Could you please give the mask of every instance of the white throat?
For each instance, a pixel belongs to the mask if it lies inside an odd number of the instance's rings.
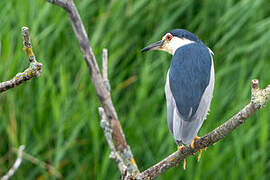
[[[191,43],[194,43],[194,41],[189,40],[185,38],[182,39],[177,37],[173,37],[170,41],[165,44],[164,45],[161,50],[165,51],[173,55],[174,55],[175,52],[178,48]]]

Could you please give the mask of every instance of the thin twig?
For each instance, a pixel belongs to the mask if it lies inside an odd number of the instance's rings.
[[[22,161],[22,154],[25,147],[26,146],[22,145],[20,146],[19,147],[17,153],[17,158],[11,169],[7,172],[7,174],[2,177],[1,180],[7,180],[11,177],[13,176],[20,166]]]
[[[115,146],[113,142],[113,135],[112,137],[113,130],[110,126],[108,122],[106,114],[104,113],[104,109],[100,106],[99,111],[101,119],[101,127],[103,128],[106,139],[108,144],[111,151],[110,158],[115,160],[122,175],[122,179],[124,179],[129,176],[134,177],[139,174],[139,171],[137,171],[137,166],[134,159],[129,146],[127,146],[121,154],[117,151]],[[103,69],[102,68],[103,74],[103,78],[104,84],[108,91],[110,91],[110,84],[108,78],[108,73],[107,69],[108,63],[108,50],[104,48],[103,51],[103,65],[102,63]]]
[[[23,42],[24,46],[24,51],[25,51],[30,63],[30,65],[24,72],[16,74],[17,75],[10,80],[0,83],[0,93],[1,93],[9,89],[17,86],[28,80],[32,79],[34,77],[39,77],[42,71],[42,64],[36,61],[35,55],[34,55],[30,41],[29,30],[27,27],[22,27],[22,33],[24,40]]]
[[[259,89],[259,80],[253,80],[251,84],[251,91],[252,93],[251,102],[247,105],[239,112],[230,119],[220,126],[206,135],[202,137],[194,143],[195,148],[193,149],[189,146],[184,147],[181,151],[177,151],[173,153],[155,165],[149,168],[140,174],[139,177],[143,179],[152,179],[164,172],[170,168],[175,166],[181,161],[185,158],[193,154],[201,149],[209,146],[217,142],[227,136],[229,133],[242,124],[255,112],[266,105],[270,98],[270,86],[264,89]],[[129,178],[132,179],[132,177]]]
[[[109,92],[110,90],[110,85],[108,77],[108,51],[105,47],[103,50],[103,60],[102,58],[103,62],[102,60],[103,64],[102,62],[103,70],[103,79],[105,86]]]
[[[24,41],[23,40],[24,48],[23,47],[24,51],[25,51],[30,63],[33,62],[37,61],[36,60],[35,56],[33,52],[30,40],[29,32],[29,28],[27,27],[22,27],[22,33]]]
[[[108,73],[107,69],[108,65],[108,51],[105,47],[103,50],[103,59],[102,57],[103,61],[102,63],[103,69],[103,77],[104,81],[107,80],[108,80]]]
[[[99,109],[99,114],[101,119],[100,124],[101,128],[104,130],[104,134],[105,136],[111,152],[110,154],[110,158],[115,160],[121,173],[121,174],[125,174],[127,170],[127,166],[125,165],[123,160],[120,155],[117,151],[113,142],[112,132],[113,132],[109,124],[105,113],[103,108],[99,106],[98,111]],[[104,48],[103,51],[102,65],[103,67],[102,72],[103,70],[103,77],[104,83],[109,92],[110,89],[110,86],[108,78],[108,73],[107,69],[108,61],[108,50]]]
[[[22,158],[31,162],[32,163],[37,165],[44,169],[48,170],[52,175],[60,179],[63,178],[62,174],[55,168],[51,165],[40,160],[29,154],[25,152],[22,152]]]
[[[67,0],[63,2],[62,0],[46,0],[53,4],[57,5],[61,7],[66,11],[69,18],[75,34],[80,46],[83,55],[89,71],[91,79],[93,83],[97,93],[97,95],[106,115],[109,126],[112,131],[112,137],[116,150],[119,154],[127,168],[127,175],[136,176],[134,175],[140,174],[136,164],[129,146],[126,141],[123,131],[113,104],[111,98],[110,91],[106,87],[95,57],[95,56],[89,43],[89,39],[86,32],[83,24],[77,9],[73,1],[74,0]]]

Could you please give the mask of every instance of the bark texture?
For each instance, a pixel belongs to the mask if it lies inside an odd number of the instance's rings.
[[[242,124],[256,111],[266,105],[270,98],[270,86],[264,89],[259,89],[259,84],[258,80],[252,80],[251,91],[252,93],[251,102],[247,105],[239,112],[226,122],[206,135],[198,139],[194,144],[194,148],[187,146],[173,153],[155,165],[140,173],[138,169],[129,146],[128,145],[111,99],[110,88],[107,73],[107,67],[108,55],[104,51],[103,58],[103,77],[101,74],[94,55],[92,49],[89,44],[89,40],[82,22],[73,0],[46,0],[49,2],[63,8],[67,13],[80,46],[83,56],[88,67],[91,78],[102,106],[99,109],[101,120],[101,127],[102,127],[111,152],[110,157],[115,160],[121,173],[123,179],[153,179],[170,168],[176,165],[185,158],[193,154],[203,148],[205,148],[217,142],[227,136],[229,133]]]
[[[22,31],[24,48],[23,49],[26,53],[28,59],[30,63],[30,65],[25,71],[21,73],[17,73],[15,77],[14,77],[10,80],[3,82],[0,83],[0,93],[1,93],[17,86],[28,80],[32,79],[34,77],[39,77],[42,71],[42,64],[36,61],[36,59],[31,45],[29,33],[29,29],[26,27],[22,27]]]

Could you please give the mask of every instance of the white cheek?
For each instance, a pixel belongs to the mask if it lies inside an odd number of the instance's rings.
[[[177,37],[173,37],[169,43],[168,42],[167,49],[169,49],[169,53],[173,55],[178,48],[188,44],[192,43],[194,42],[187,39],[181,39]]]

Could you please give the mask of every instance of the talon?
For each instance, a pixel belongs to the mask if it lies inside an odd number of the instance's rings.
[[[179,146],[178,144],[177,146],[177,150],[183,151],[182,150],[184,147],[184,145]]]
[[[133,165],[137,164],[136,163],[133,157],[132,157],[130,161],[131,164]]]
[[[199,138],[197,135],[193,140],[190,146],[191,146],[192,149],[195,149],[194,144],[195,146],[195,143]],[[197,161],[199,162],[201,158],[202,153],[202,149],[200,149],[199,152]],[[204,149],[206,152],[207,147],[205,147]],[[193,153],[194,155],[196,154],[194,153]]]
[[[183,169],[186,170],[186,159],[184,157],[183,162]],[[177,147],[178,151],[182,151],[182,150],[184,147],[184,145],[179,146],[178,144]]]
[[[186,170],[186,159],[184,159],[183,162],[183,169]]]
[[[198,141],[199,137],[197,135],[192,141],[191,145],[190,145],[193,150],[195,148],[194,145],[197,139]]]

